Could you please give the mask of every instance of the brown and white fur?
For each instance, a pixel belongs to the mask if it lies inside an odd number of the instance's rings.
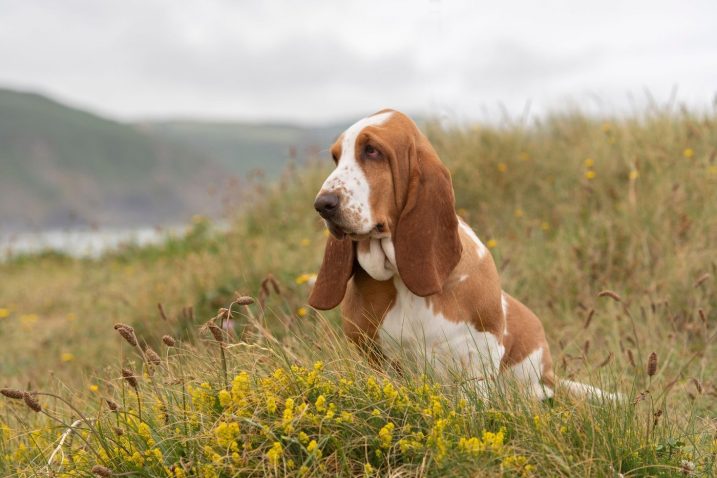
[[[332,234],[328,239],[323,262],[309,300],[311,306],[325,311],[340,304],[347,336],[369,353],[397,357],[397,350],[413,350],[421,354],[439,374],[459,368],[478,383],[509,370],[529,394],[540,399],[551,397],[557,382],[553,372],[551,355],[541,322],[526,306],[502,290],[493,257],[471,228],[456,215],[450,175],[427,139],[408,116],[396,111],[384,110],[359,121],[347,129],[330,148],[337,166],[324,183],[314,203]],[[610,398],[614,396],[588,385],[567,381],[559,382],[575,394]]]

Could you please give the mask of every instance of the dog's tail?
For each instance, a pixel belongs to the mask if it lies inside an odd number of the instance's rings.
[[[599,388],[586,384],[565,379],[558,379],[559,386],[564,388],[571,394],[577,397],[597,401],[607,401],[618,402],[624,400],[624,395],[618,392],[614,393],[605,391]]]

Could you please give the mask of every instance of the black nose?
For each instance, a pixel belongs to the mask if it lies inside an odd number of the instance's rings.
[[[326,219],[330,219],[334,217],[338,211],[339,202],[339,198],[337,194],[331,193],[322,193],[317,197],[315,201],[314,206],[316,210],[322,217]]]

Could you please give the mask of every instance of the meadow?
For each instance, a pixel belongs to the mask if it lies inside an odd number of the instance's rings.
[[[579,401],[560,391],[549,401],[533,402],[508,380],[492,383],[490,400],[482,400],[467,382],[439,383],[419,363],[402,371],[372,368],[341,334],[338,312],[318,313],[305,305],[312,277],[319,265],[327,232],[312,209],[313,198],[330,167],[328,155],[307,167],[289,167],[276,183],[258,183],[245,192],[252,205],[233,214],[230,230],[217,233],[206,218],[195,218],[190,233],[160,246],[124,249],[97,260],[72,259],[51,253],[12,258],[0,267],[0,475],[70,477],[111,476],[178,477],[285,476],[714,476],[717,472],[717,283],[717,114],[655,109],[629,118],[594,119],[578,113],[556,114],[527,125],[512,121],[498,126],[426,127],[427,134],[453,175],[458,213],[471,224],[497,260],[505,290],[528,305],[544,322],[558,375],[622,392],[626,398],[621,402]]]

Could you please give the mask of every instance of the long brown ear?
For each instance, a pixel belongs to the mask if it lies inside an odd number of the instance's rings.
[[[340,240],[330,236],[327,241],[323,261],[318,274],[316,282],[308,300],[309,305],[319,310],[328,310],[337,306],[344,298],[348,281],[353,274],[354,262],[354,244],[347,236]]]
[[[395,229],[394,242],[397,266],[401,278],[411,292],[419,296],[427,296],[440,292],[445,281],[460,259],[462,250],[458,229],[458,222],[455,210],[455,202],[450,173],[442,163],[426,138],[419,133],[413,146],[408,152],[408,184],[405,203]]]

